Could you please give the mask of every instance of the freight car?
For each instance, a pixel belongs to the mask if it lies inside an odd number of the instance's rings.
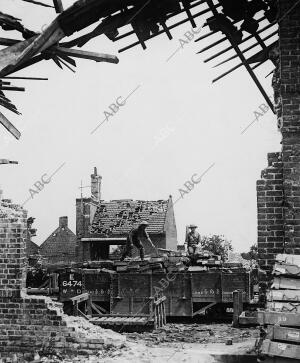
[[[249,304],[252,298],[253,291],[251,281],[251,274],[244,269],[228,270],[212,270],[197,272],[184,271],[169,273],[145,273],[129,272],[125,273],[101,269],[83,269],[73,270],[69,269],[59,275],[59,300],[65,302],[78,295],[88,293],[90,300],[90,312],[94,317],[103,314],[121,314],[133,316],[137,314],[149,314],[149,305],[158,297],[165,296],[165,312],[167,317],[194,317],[198,315],[203,315],[218,311],[219,313],[224,314],[226,310],[232,308],[233,298],[233,291],[238,290],[243,291],[243,304]]]

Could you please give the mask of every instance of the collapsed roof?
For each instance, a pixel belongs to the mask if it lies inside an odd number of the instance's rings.
[[[24,91],[24,88],[11,86],[10,78],[25,79],[27,77],[14,77],[10,75],[43,60],[52,60],[61,68],[66,67],[72,70],[76,65],[74,58],[82,58],[113,63],[117,63],[119,59],[115,56],[84,51],[79,49],[92,39],[103,34],[113,41],[117,41],[133,35],[137,36],[137,41],[119,50],[119,53],[138,45],[146,50],[146,41],[161,34],[165,34],[168,38],[172,39],[171,29],[189,22],[193,28],[197,27],[195,19],[201,17],[203,28],[210,29],[194,41],[198,42],[215,34],[220,34],[219,39],[212,41],[210,45],[199,51],[201,53],[216,49],[220,44],[224,44],[224,48],[218,51],[204,61],[207,62],[217,58],[232,50],[235,54],[216,65],[221,65],[238,58],[241,62],[214,80],[214,82],[244,65],[271,109],[275,111],[273,105],[254,72],[255,69],[270,59],[273,63],[276,55],[277,39],[277,13],[276,0],[172,0],[77,0],[69,9],[63,10],[62,0],[53,0],[54,8],[58,14],[51,24],[38,34],[24,27],[19,19],[7,14],[0,13],[0,25],[4,31],[17,30],[24,39],[0,38],[0,45],[6,47],[0,51],[0,106],[4,107],[14,113],[19,113],[16,107],[5,95],[3,91]],[[0,111],[0,122],[16,139],[20,138],[21,134],[7,118]],[[96,24],[94,30],[62,43],[63,39],[85,29],[92,24]],[[28,0],[23,0],[36,6],[53,7],[41,1]],[[185,18],[179,21],[177,16],[186,14]],[[46,79],[32,77],[27,79],[35,80]],[[250,51],[254,53],[249,58],[246,54]]]
[[[91,227],[91,233],[109,236],[117,236],[126,234],[135,227],[137,227],[142,220],[147,220],[149,224],[147,231],[150,233],[163,233],[165,230],[165,224],[169,203],[172,203],[171,199],[167,200],[149,201],[136,200],[138,201],[130,200],[115,200],[108,202],[101,201],[95,214]]]

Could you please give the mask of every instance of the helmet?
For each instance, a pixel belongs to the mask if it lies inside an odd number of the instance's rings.
[[[149,223],[146,221],[141,221],[139,225],[140,226],[149,226]]]
[[[188,227],[191,228],[197,228],[198,226],[194,224],[192,224]]]

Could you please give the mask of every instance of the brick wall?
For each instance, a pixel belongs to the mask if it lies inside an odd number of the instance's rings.
[[[279,47],[277,55],[273,55],[277,65],[273,78],[273,84],[278,122],[278,127],[282,134],[282,153],[269,155],[269,167],[265,169],[263,178],[257,183],[258,203],[258,242],[260,265],[266,269],[270,269],[276,253],[280,252],[300,254],[300,4],[292,0],[279,0]],[[278,200],[269,199],[271,188],[278,188]],[[280,203],[280,195],[282,195],[282,219],[279,205],[273,207],[274,202]],[[278,172],[278,179],[274,178],[276,168]],[[280,176],[282,172],[282,183],[280,186]],[[272,225],[276,226],[276,230],[272,231]]]
[[[295,0],[280,0],[280,16],[284,18],[280,23],[280,62],[279,67],[280,79],[277,85],[278,91],[280,108],[277,115],[281,118],[281,122],[283,163],[284,191],[285,198],[284,205],[285,243],[285,252],[300,254],[300,3],[289,12],[289,11],[295,4]]]
[[[268,167],[262,171],[261,180],[257,180],[258,232],[258,252],[259,264],[261,268],[269,272],[274,261],[274,256],[278,253],[282,253],[284,246],[283,210],[283,165],[281,157],[281,153],[268,153]]]
[[[18,354],[18,361],[22,361],[21,356],[38,351],[42,353],[53,350],[68,354],[93,352],[101,350],[105,342],[103,329],[94,326],[87,322],[88,328],[85,333],[81,331],[71,318],[63,314],[61,304],[53,302],[49,297],[37,297],[27,296],[24,289],[26,275],[25,264],[26,222],[27,216],[25,211],[18,206],[7,203],[0,202],[0,358]],[[92,337],[88,332],[97,329],[97,334]],[[120,336],[114,336],[113,343]]]

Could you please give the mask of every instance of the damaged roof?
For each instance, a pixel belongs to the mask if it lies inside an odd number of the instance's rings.
[[[150,233],[163,233],[165,229],[165,222],[169,203],[172,203],[171,196],[169,200],[146,201],[140,200],[114,200],[107,202],[102,201],[99,205],[95,214],[91,228],[91,234],[102,234],[107,236],[112,235],[121,235],[126,234],[133,228],[137,227],[142,220],[146,220],[149,224],[147,231]]]
[[[263,64],[270,60],[275,67],[278,60],[277,50],[278,42],[278,0],[165,0],[156,1],[130,0],[78,0],[68,8],[64,8],[62,0],[53,0],[50,5],[43,1],[29,0],[22,0],[34,5],[54,7],[57,14],[51,23],[38,33],[26,28],[19,19],[9,14],[0,13],[0,27],[5,31],[15,31],[20,34],[15,39],[9,38],[0,38],[0,46],[5,46],[0,51],[0,106],[14,113],[19,113],[16,107],[5,94],[10,91],[24,91],[25,87],[17,87],[11,84],[10,79],[42,80],[48,78],[32,77],[11,77],[10,75],[44,60],[51,60],[60,68],[64,67],[74,72],[72,67],[76,67],[75,59],[82,58],[100,62],[118,63],[118,58],[113,55],[92,52],[80,49],[93,38],[104,35],[114,42],[128,38],[129,44],[119,50],[121,52],[139,45],[145,50],[147,41],[163,33],[168,39],[172,39],[171,30],[188,22],[192,28],[197,28],[196,19],[201,18],[201,25],[200,30],[205,32],[195,42],[210,38],[209,44],[197,53],[203,53],[211,49],[214,53],[203,61],[207,62],[223,56],[214,67],[233,63],[231,68],[217,77],[212,82],[216,82],[237,69],[244,66],[268,104],[271,109],[275,112],[273,104],[254,71]],[[20,139],[21,133],[0,111],[0,122],[15,138]],[[233,56],[225,55],[230,51],[234,51]],[[135,36],[136,40],[132,42],[131,36]],[[75,34],[83,30],[85,34]],[[65,41],[70,35],[74,37]],[[94,29],[88,28],[95,25]],[[219,36],[215,40],[214,35]]]

